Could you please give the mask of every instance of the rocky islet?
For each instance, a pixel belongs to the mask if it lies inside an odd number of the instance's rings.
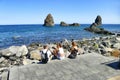
[[[45,20],[44,21],[43,27],[44,26],[54,26],[54,20],[51,14],[48,14]]]
[[[90,27],[84,29],[87,31],[88,31],[98,34],[111,35],[115,35],[115,34],[109,31],[105,30],[103,30],[105,29],[100,27],[102,24],[102,19],[100,15],[98,15],[95,20],[95,22],[90,25]]]
[[[61,21],[60,24],[60,26],[65,26],[63,27],[67,26],[65,27],[69,26],[73,26],[78,27],[81,25],[78,23],[76,23],[68,24],[63,21]]]

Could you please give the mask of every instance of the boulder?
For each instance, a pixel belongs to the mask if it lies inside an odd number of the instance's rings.
[[[6,59],[3,57],[0,58],[0,63],[4,61]]]
[[[120,43],[115,43],[115,45],[114,43],[112,47],[118,49],[120,49]]]
[[[106,52],[112,52],[114,50],[111,48],[104,48]]]
[[[15,56],[19,57],[27,55],[28,51],[27,47],[24,45],[20,46],[12,46],[6,49],[1,50],[2,56],[7,56],[7,57],[11,56]]]
[[[100,43],[104,46],[109,48],[110,46],[111,48],[111,44],[110,41],[103,41]]]
[[[39,50],[34,50],[30,52],[30,59],[39,60],[41,60],[41,55]]]
[[[106,47],[104,45],[100,44],[99,43],[99,48],[104,49]]]
[[[70,25],[62,21],[60,22],[60,26],[68,26]]]
[[[100,53],[103,55],[104,55],[108,52],[104,49],[100,49]]]
[[[48,14],[45,20],[44,21],[44,25],[42,26],[54,26],[54,20],[51,14]]]
[[[115,37],[117,41],[119,41],[120,43],[120,37]]]
[[[2,67],[9,67],[11,64],[8,62],[10,61],[5,59],[0,65],[0,69]]]
[[[16,61],[18,59],[15,57],[11,56],[8,58],[12,61]]]

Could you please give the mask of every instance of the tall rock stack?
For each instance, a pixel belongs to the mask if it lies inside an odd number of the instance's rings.
[[[95,20],[95,22],[90,25],[90,28],[93,29],[94,32],[94,29],[99,28],[97,27],[102,25],[102,20],[101,16],[98,15]]]
[[[98,26],[102,25],[102,19],[100,15],[99,14],[95,20],[95,22]]]
[[[44,25],[42,26],[54,26],[54,20],[51,14],[48,14],[45,20],[44,21]]]
[[[98,15],[95,20],[95,22],[90,25],[90,27],[84,29],[86,30],[94,33],[101,34],[109,35],[113,35],[115,34],[109,31],[103,29],[105,28],[102,28],[98,27],[102,25],[102,20],[101,16]]]

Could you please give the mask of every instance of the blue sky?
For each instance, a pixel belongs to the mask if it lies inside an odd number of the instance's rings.
[[[87,23],[93,23],[97,15],[101,15],[104,24],[110,23],[113,24],[120,24],[120,0],[0,0],[0,24],[43,24],[45,18],[48,13],[50,13],[52,14],[54,18],[54,22],[57,24],[58,23],[60,23],[60,21],[64,21],[68,23],[70,23],[77,22],[82,24]]]

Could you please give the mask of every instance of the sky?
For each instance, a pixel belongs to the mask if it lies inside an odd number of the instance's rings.
[[[44,22],[45,17],[46,19],[47,14],[51,13],[54,19],[54,21],[57,25],[58,24],[62,21],[64,21],[67,23],[72,23],[76,22],[82,24],[89,24],[93,23],[97,15],[99,15],[103,18],[102,19],[103,24],[120,24],[120,0],[0,0],[0,24],[43,24]]]

